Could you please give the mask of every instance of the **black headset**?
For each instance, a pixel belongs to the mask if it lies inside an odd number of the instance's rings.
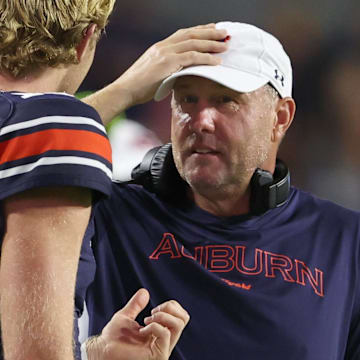
[[[156,147],[148,151],[145,155],[141,163],[132,170],[130,183],[140,184],[147,190],[168,201],[174,201],[179,204],[185,202],[187,198],[186,194],[189,187],[187,183],[181,178],[175,166],[172,153],[172,145],[169,143],[162,146]],[[253,174],[250,185],[251,187],[250,210],[252,214],[257,215],[261,214],[270,209],[281,206],[287,201],[290,190],[290,174],[286,164],[277,158],[274,174],[258,168]]]

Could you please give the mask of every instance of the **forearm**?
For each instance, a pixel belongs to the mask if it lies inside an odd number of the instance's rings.
[[[4,210],[6,222],[6,230],[2,244],[0,278],[0,302],[2,341],[6,360],[50,359],[73,360],[73,332],[74,290],[81,243],[88,222],[91,209],[91,191],[68,188],[33,190],[5,201]]]
[[[74,289],[76,269],[71,265],[64,271],[64,260],[52,258],[52,264],[47,266],[38,266],[38,259],[33,263],[29,260],[22,263],[11,262],[8,250],[3,256],[0,275],[1,291],[1,308],[2,338],[6,360],[35,359],[52,359],[73,360],[72,342]]]

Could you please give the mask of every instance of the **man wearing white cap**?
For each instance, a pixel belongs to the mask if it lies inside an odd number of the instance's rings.
[[[111,197],[100,204],[85,237],[93,243],[92,249],[96,264],[94,280],[87,293],[87,302],[90,318],[90,334],[99,334],[112,315],[141,286],[150,290],[152,307],[170,298],[178,300],[191,315],[191,320],[173,351],[171,359],[233,360],[238,359],[356,360],[360,358],[360,214],[313,196],[290,186],[289,173],[285,164],[276,158],[279,145],[294,117],[295,103],[291,96],[292,72],[290,61],[278,40],[255,26],[239,23],[221,22],[216,27],[226,29],[228,50],[218,55],[223,62],[216,66],[196,66],[184,68],[165,79],[156,92],[155,99],[160,100],[172,92],[172,143],[148,155],[134,173],[134,180],[142,185],[117,184],[113,186]],[[102,334],[90,343],[101,353],[108,340]],[[128,336],[128,346],[137,347],[136,341]],[[79,278],[85,270],[84,263],[80,261]],[[162,312],[155,312],[150,319],[160,319]]]

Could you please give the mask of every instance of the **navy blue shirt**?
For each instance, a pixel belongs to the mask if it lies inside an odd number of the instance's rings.
[[[90,240],[93,248],[95,278],[87,293],[90,335],[98,334],[111,318],[141,286],[147,288],[151,296],[150,305],[139,317],[140,323],[151,307],[169,299],[177,299],[192,317],[170,359],[183,360],[202,359],[206,360],[231,359],[351,360],[360,359],[360,214],[293,188],[287,203],[258,217],[236,216],[223,218],[215,216],[193,205],[181,209],[163,201],[139,186],[114,184],[110,198],[101,202],[96,210],[94,220],[88,230],[84,245],[90,254]],[[79,275],[85,274],[80,261]]]

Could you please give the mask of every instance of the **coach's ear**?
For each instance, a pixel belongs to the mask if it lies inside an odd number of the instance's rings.
[[[290,126],[293,120],[295,114],[296,106],[294,99],[290,97],[286,97],[282,99],[279,99],[276,108],[276,115],[272,135],[272,140],[275,142],[280,143],[285,134],[287,130]]]
[[[76,48],[78,61],[80,62],[82,58],[86,52],[86,49],[91,45],[91,41],[95,33],[97,25],[95,24],[91,24],[86,28],[84,30],[82,39]]]

